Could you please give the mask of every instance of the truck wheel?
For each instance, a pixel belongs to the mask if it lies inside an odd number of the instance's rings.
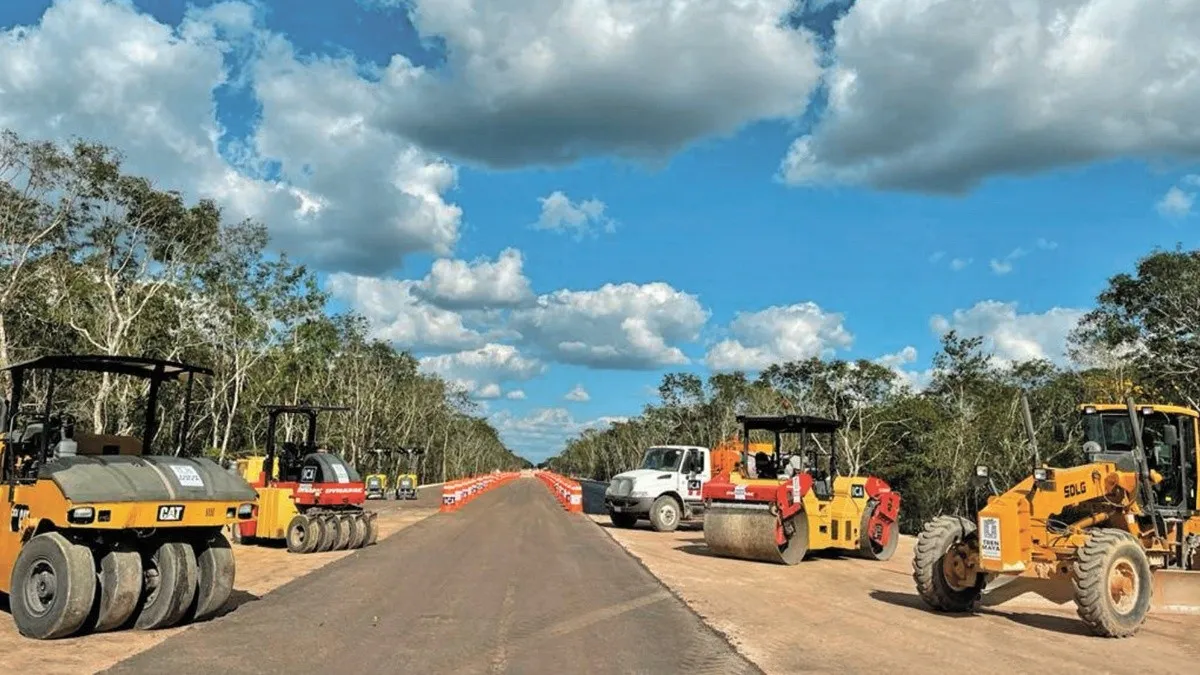
[[[11,613],[20,634],[34,639],[56,639],[72,635],[81,628],[91,612],[96,591],[96,575],[94,558],[89,548],[71,542],[56,531],[33,536],[20,550],[12,571],[12,591],[9,597]]]
[[[626,513],[618,513],[614,512],[609,514],[613,526],[620,528],[627,529],[635,527],[638,519],[636,514]]]
[[[286,541],[289,552],[296,553],[305,553],[311,551],[315,542],[320,540],[320,531],[313,525],[317,523],[316,519],[311,519],[300,513],[292,518],[286,530]]]
[[[986,580],[986,575],[973,571],[968,563],[970,553],[978,551],[978,538],[975,525],[972,521],[956,516],[939,516],[926,524],[918,538],[913,561],[913,577],[920,597],[933,609],[946,612],[966,612],[973,609],[981,596]]]
[[[96,632],[105,632],[115,630],[126,624],[136,611],[142,594],[143,580],[142,560],[139,552],[130,548],[114,547],[104,550],[101,554],[98,565],[98,591],[96,620],[92,630]]]
[[[654,529],[659,532],[671,532],[677,529],[680,521],[682,509],[678,501],[669,495],[663,495],[655,500],[650,510],[650,520]]]
[[[203,621],[213,617],[225,604],[232,593],[235,574],[235,562],[232,550],[227,540],[218,534],[205,540],[201,540],[194,546],[197,562],[197,592],[191,615],[191,621]]]
[[[143,555],[143,575],[144,579],[143,598],[134,623],[135,628],[145,630],[168,628],[180,622],[191,605],[197,590],[197,562],[192,547],[185,542],[168,541],[160,543],[148,556]]]
[[[1152,580],[1151,571],[1144,549],[1134,537],[1125,531],[1105,528],[1093,530],[1087,544],[1080,548],[1072,572],[1078,614],[1093,634],[1103,637],[1128,637],[1136,633],[1144,621],[1150,605],[1152,593]]]
[[[888,542],[887,546],[881,546],[871,539],[868,526],[880,502],[872,500],[863,514],[860,529],[859,555],[864,558],[877,561],[887,561],[893,556],[898,544],[900,536],[897,522],[893,522],[888,525]]]

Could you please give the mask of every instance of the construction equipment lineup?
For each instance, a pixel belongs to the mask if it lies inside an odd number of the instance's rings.
[[[137,357],[53,355],[10,366],[12,399],[1,404],[0,495],[0,590],[8,595],[13,620],[22,636],[45,640],[125,629],[157,629],[211,619],[223,609],[235,586],[235,563],[230,544],[279,546],[279,556],[368,548],[380,537],[375,513],[365,507],[368,500],[416,500],[424,448],[373,448],[360,455],[366,474],[320,440],[318,418],[350,408],[296,403],[264,406],[266,440],[261,453],[243,456],[230,471],[206,457],[185,456],[194,381],[212,373],[199,365]],[[1042,463],[1028,398],[1021,397],[1021,413],[1030,451],[1029,476],[1007,489],[997,487],[988,466],[975,467],[975,480],[992,494],[968,515],[943,515],[929,521],[918,534],[912,564],[914,589],[930,611],[972,613],[993,589],[1013,584],[1043,595],[1072,598],[1083,625],[1096,637],[1135,636],[1152,610],[1200,606],[1200,593],[1191,592],[1200,564],[1200,518],[1197,497],[1200,414],[1186,407],[1136,402],[1080,405],[1077,418],[1054,424],[1055,440],[1067,444],[1072,426],[1082,427],[1081,463],[1056,468]],[[688,521],[702,525],[704,548],[717,557],[790,566],[802,576],[806,559],[821,551],[883,563],[897,551],[902,497],[883,477],[848,473],[835,451],[841,420],[790,414],[738,416],[739,436],[717,446],[657,445],[646,449],[640,468],[612,477],[602,504],[613,528],[625,531],[647,520],[654,532],[672,532]],[[55,387],[79,385],[74,373],[97,373],[145,382],[140,435],[84,433],[73,416],[55,408]],[[568,514],[584,511],[579,482],[541,470],[487,473],[441,484],[441,512],[456,513],[478,497],[524,477],[537,477]],[[171,436],[159,429],[164,405],[178,405],[178,431]],[[293,420],[300,420],[301,440],[290,440]],[[164,398],[166,385],[183,390]]]

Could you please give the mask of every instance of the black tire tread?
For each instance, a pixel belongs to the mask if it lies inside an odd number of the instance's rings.
[[[975,533],[976,527],[972,521],[959,516],[942,515],[927,522],[918,537],[913,560],[913,577],[918,593],[924,602],[937,611],[959,613],[972,611],[977,605],[982,591],[982,583],[977,583],[976,587],[957,593],[936,578],[941,572],[942,559],[951,545],[968,537]]]
[[[1135,624],[1123,622],[1110,610],[1106,591],[1108,563],[1121,547],[1132,544],[1142,551],[1140,542],[1127,531],[1110,528],[1098,528],[1090,531],[1090,536],[1086,544],[1078,549],[1072,569],[1072,580],[1077,608],[1077,614],[1091,632],[1099,637],[1124,638],[1136,634],[1145,616],[1145,611],[1140,612]],[[1143,552],[1136,560],[1146,576],[1141,581],[1141,587],[1152,593],[1152,581],[1148,562]],[[1149,607],[1149,595],[1144,607]]]

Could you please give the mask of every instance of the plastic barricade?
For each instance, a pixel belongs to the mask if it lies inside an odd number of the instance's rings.
[[[489,491],[506,484],[520,476],[519,472],[499,472],[478,475],[447,482],[443,485],[441,512],[445,513],[458,511],[470,502]]]
[[[582,488],[578,482],[552,472],[538,470],[534,475],[545,484],[555,498],[568,512],[579,513],[583,512],[582,495]]]

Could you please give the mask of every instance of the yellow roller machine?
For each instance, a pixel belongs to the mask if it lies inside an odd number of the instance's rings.
[[[839,475],[835,449],[836,433],[842,424],[837,420],[797,415],[774,416],[739,416],[744,447],[741,465],[726,476],[716,477],[703,485],[702,496],[705,501],[704,532],[706,545],[717,555],[793,565],[799,563],[810,550],[839,549],[855,552],[871,560],[888,560],[894,552],[899,539],[898,526],[900,495],[879,478]],[[757,432],[773,435],[774,452],[751,453],[751,436]],[[794,437],[795,444],[784,444],[784,436]]]
[[[214,616],[227,601],[233,586],[236,565],[221,528],[253,517],[255,492],[246,482],[203,457],[186,457],[193,377],[212,374],[207,369],[182,363],[136,357],[53,355],[11,366],[12,405],[0,404],[0,464],[3,474],[0,498],[0,591],[7,593],[11,614],[21,635],[43,640],[128,627],[144,629],[163,628]],[[86,434],[70,411],[56,404],[65,399],[87,404],[97,373],[137,378],[147,381],[144,417],[136,422],[139,434],[112,434],[100,428]],[[162,384],[185,381],[182,409],[173,418],[176,434],[159,430],[159,394]],[[42,404],[22,405],[34,383],[45,396]]]

